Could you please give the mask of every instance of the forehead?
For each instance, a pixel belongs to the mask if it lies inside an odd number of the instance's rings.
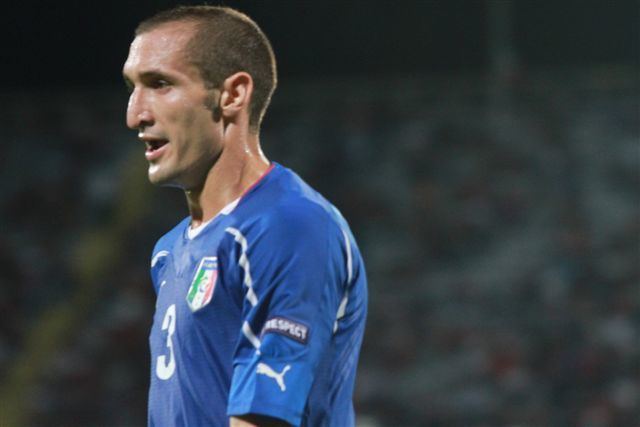
[[[132,76],[150,70],[163,70],[168,71],[172,70],[186,72],[191,71],[192,66],[187,63],[185,52],[187,44],[195,30],[194,24],[182,22],[170,22],[136,36],[130,46],[129,54],[123,69],[125,75]]]

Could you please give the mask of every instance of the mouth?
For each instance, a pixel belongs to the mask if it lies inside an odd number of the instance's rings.
[[[153,140],[151,141],[145,141],[146,149],[147,152],[153,152],[161,148],[170,142],[167,140]]]
[[[169,141],[165,139],[152,137],[141,137],[140,139],[144,142],[146,147],[145,156],[149,161],[157,159],[165,152]]]

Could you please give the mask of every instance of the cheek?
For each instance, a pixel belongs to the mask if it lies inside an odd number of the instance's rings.
[[[188,152],[199,152],[216,150],[214,141],[219,139],[218,135],[221,131],[220,127],[221,123],[214,120],[214,115],[207,103],[207,97],[177,91],[164,96],[161,103],[155,104],[159,107],[157,117],[162,119],[161,128],[166,133],[168,138],[175,142],[175,147],[182,157]]]
[[[211,111],[201,107],[195,108],[191,105],[185,105],[179,114],[172,116],[172,125],[176,139],[179,153],[181,157],[188,161],[197,161],[198,158],[209,157],[216,154],[219,150],[219,136],[220,130],[211,115]]]
[[[191,100],[178,97],[177,98],[169,101],[167,105],[167,122],[176,127],[180,131],[190,133],[198,128],[202,127],[206,122],[207,114],[210,119],[210,112],[204,107],[202,103],[195,103]]]
[[[193,105],[182,99],[174,99],[176,100],[171,100],[164,105],[164,114],[166,125],[173,126],[173,130],[188,129],[188,127],[192,125],[194,113],[193,112]]]
[[[214,139],[217,132],[217,123],[213,120],[212,111],[208,109],[203,105],[201,104],[197,106],[192,106],[186,113],[184,119],[185,127],[189,129],[190,135],[195,138],[204,139]]]

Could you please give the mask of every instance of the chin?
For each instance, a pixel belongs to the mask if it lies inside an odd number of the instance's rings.
[[[152,184],[161,186],[170,185],[171,181],[170,177],[160,169],[158,165],[150,164],[148,171],[148,179]]]

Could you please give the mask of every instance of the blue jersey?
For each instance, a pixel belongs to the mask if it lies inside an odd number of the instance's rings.
[[[290,170],[274,163],[267,173],[235,203],[227,207],[194,237],[188,235],[190,219],[186,218],[156,243],[151,264],[151,276],[157,295],[156,311],[150,336],[151,362],[148,421],[150,426],[225,426],[232,415],[261,414],[281,419],[293,425],[324,426],[354,426],[352,399],[357,362],[363,334],[367,307],[367,290],[365,270],[358,248],[346,222],[334,207]]]

